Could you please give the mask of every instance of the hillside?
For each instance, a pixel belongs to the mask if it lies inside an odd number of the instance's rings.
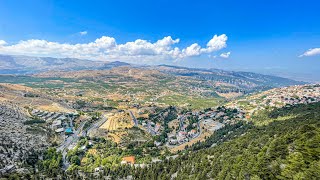
[[[254,116],[261,116],[261,110],[271,111],[275,108],[281,108],[287,106],[312,103],[320,101],[320,87],[318,84],[312,85],[301,85],[285,87],[280,88],[276,88],[261,92],[254,93],[246,96],[241,97],[235,100],[228,103],[227,104],[228,107],[237,107],[243,109],[248,112],[249,120],[252,115],[254,120]]]
[[[320,103],[314,103],[314,104],[294,106],[288,109],[278,109],[270,113],[270,118],[275,115],[285,117],[293,117],[283,121],[275,121],[267,125],[259,127],[252,127],[246,132],[242,132],[241,136],[235,136],[228,141],[207,149],[198,150],[196,151],[188,150],[176,159],[167,160],[161,163],[155,164],[149,167],[141,169],[133,169],[121,168],[117,170],[118,174],[108,174],[117,177],[127,176],[125,174],[131,174],[138,179],[169,179],[173,177],[176,179],[206,179],[210,178],[217,179],[232,179],[236,178],[243,179],[319,179],[320,157]],[[219,140],[225,136],[217,132],[212,138]],[[231,133],[237,133],[238,129]]]
[[[221,93],[237,92],[246,93],[258,91],[265,90],[272,88],[287,86],[302,84],[305,84],[305,82],[297,81],[285,78],[248,72],[242,72],[228,71],[217,69],[208,69],[190,68],[164,65],[160,65],[155,68],[162,72],[175,75],[189,77],[193,77],[200,80],[204,80],[218,82],[216,83],[220,85],[215,90]]]
[[[59,176],[74,177],[92,175],[96,168],[102,168],[101,175],[115,178],[132,176],[138,179],[151,179],[158,177],[168,179],[173,176],[179,179],[203,179],[210,178],[226,179],[234,177],[257,179],[267,177],[271,179],[278,178],[307,177],[316,175],[319,147],[315,146],[319,141],[319,85],[303,85],[278,88],[246,95],[221,106],[222,102],[229,101],[215,95],[211,99],[201,92],[212,90],[205,85],[212,81],[202,81],[193,77],[175,76],[155,70],[126,67],[119,67],[108,70],[61,72],[48,72],[30,76],[1,76],[2,81],[0,99],[4,105],[13,104],[27,112],[28,116],[34,120],[23,120],[29,123],[20,125],[34,133],[47,132],[55,149],[50,148],[45,152],[37,150],[37,155],[45,155],[44,159],[37,159],[36,167],[41,171],[38,175],[49,177]],[[135,169],[121,164],[121,158],[135,156]],[[63,130],[73,129],[74,135],[58,131],[54,124],[60,120]],[[197,97],[197,105],[185,106],[181,105],[182,100],[189,103]],[[173,93],[182,99],[178,102],[170,98]],[[304,163],[296,167],[295,157]],[[66,174],[61,174],[63,168],[67,169]],[[15,167],[31,167],[19,164]],[[187,87],[194,90],[186,93]],[[29,173],[19,173],[21,177]],[[293,170],[301,173],[294,175]],[[30,137],[37,138],[37,133]],[[175,102],[177,106],[169,106]],[[59,163],[55,160],[59,156]],[[163,102],[164,97],[169,99]],[[86,175],[80,173],[82,170]],[[160,95],[159,99],[154,98]]]
[[[318,117],[319,85],[299,85],[284,87],[289,84],[298,84],[302,82],[256,74],[228,72],[217,70],[209,70],[164,66],[142,66],[121,66],[122,62],[115,62],[110,65],[121,65],[117,67],[105,67],[99,70],[53,71],[40,72],[33,75],[0,75],[0,100],[4,105],[13,104],[26,112],[26,116],[20,127],[27,128],[34,133],[34,139],[38,138],[37,133],[46,133],[49,139],[48,144],[53,148],[45,148],[35,153],[40,157],[35,159],[36,163],[34,167],[19,163],[15,167],[19,168],[37,169],[40,171],[34,176],[55,177],[101,176],[106,174],[109,178],[132,177],[139,179],[154,179],[160,177],[167,179],[171,177],[190,179],[222,178],[227,179],[231,176],[260,178],[269,175],[270,163],[263,164],[255,158],[257,154],[263,157],[267,155],[259,147],[270,149],[269,144],[281,138],[289,138],[294,142],[300,132],[299,127],[308,124],[318,126],[313,120]],[[286,176],[279,165],[289,163],[291,144],[287,144],[288,151],[282,157],[276,157],[275,167],[276,175],[269,178]],[[8,169],[3,165],[3,174],[8,177],[15,172],[22,177],[30,174]],[[253,168],[266,168],[266,174],[258,174]],[[246,162],[252,162],[251,167],[243,166],[241,157]],[[133,164],[137,168],[133,169],[125,164]],[[129,159],[134,162],[123,162],[122,159]],[[291,136],[287,132],[295,132],[296,136]],[[240,161],[240,167],[233,167]],[[281,88],[273,88],[272,84]],[[269,90],[260,92],[263,88]],[[13,163],[20,162],[16,159]]]
[[[14,170],[21,173],[31,173],[35,162],[37,162],[38,156],[41,152],[45,151],[49,143],[47,134],[48,132],[45,126],[41,126],[42,122],[38,124],[29,117],[25,109],[18,106],[12,103],[4,101],[5,102],[0,101],[0,177],[3,172]]]

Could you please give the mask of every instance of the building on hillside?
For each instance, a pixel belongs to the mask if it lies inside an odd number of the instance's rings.
[[[135,164],[135,156],[125,156],[127,157],[123,157],[121,163],[122,164],[131,164],[131,165]]]
[[[192,137],[198,132],[194,129],[192,129],[192,130],[188,132],[188,136],[191,137]]]
[[[68,127],[70,128],[66,128],[65,133],[67,135],[73,134],[72,128]]]
[[[154,145],[157,146],[157,147],[162,145],[162,142],[154,141]]]
[[[161,127],[161,124],[157,123],[155,126],[155,132],[158,132]]]
[[[67,119],[68,118],[64,115],[62,115],[58,118],[56,119],[59,120],[63,121]]]
[[[172,145],[176,145],[178,142],[178,140],[176,139],[169,139],[169,144]]]
[[[64,128],[59,128],[55,130],[56,133],[60,133],[64,132]]]
[[[96,169],[95,167],[95,172],[102,172],[103,171],[103,167],[97,167]]]
[[[54,120],[52,123],[52,129],[56,130],[57,129],[61,128],[62,126],[62,121],[60,120]]]

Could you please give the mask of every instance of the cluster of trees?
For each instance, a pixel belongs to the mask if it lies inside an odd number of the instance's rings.
[[[59,152],[54,148],[50,147],[47,151],[44,152],[43,156],[43,160],[38,162],[38,166],[39,170],[40,171],[50,177],[56,177],[59,175],[63,174],[62,166],[63,164],[63,158],[61,153]]]
[[[35,119],[28,120],[23,123],[25,125],[40,124],[47,122],[39,118],[37,118]]]
[[[91,138],[87,137],[80,140],[77,145],[73,150],[68,151],[67,158],[71,165],[71,168],[68,169],[72,171],[80,170],[84,172],[93,172],[94,168],[101,167],[109,167],[115,170],[118,166],[119,168],[122,157],[127,156],[135,156],[136,162],[139,163],[150,163],[153,156],[154,157],[160,157],[160,149],[155,147],[152,141],[142,142],[132,142],[128,144],[124,147],[121,147],[117,144],[109,140],[102,138]],[[95,153],[94,154],[92,150],[89,154],[89,149],[93,149]],[[94,144],[89,145],[89,140]],[[83,148],[80,147],[85,147],[85,151]]]
[[[232,125],[228,124],[225,124],[225,126],[219,129],[212,135],[207,138],[206,139],[204,142],[198,142],[187,148],[187,150],[196,151],[202,149],[209,148],[212,146],[219,145],[224,142],[234,139],[246,133],[249,129],[253,128],[253,123],[250,122],[250,123],[243,121],[238,121],[237,123]]]
[[[188,125],[186,129],[188,130],[186,131],[189,131],[195,128],[193,125],[194,123],[198,123],[199,121],[198,117],[197,116],[193,116],[193,115],[189,117],[188,116],[188,121],[189,121]]]

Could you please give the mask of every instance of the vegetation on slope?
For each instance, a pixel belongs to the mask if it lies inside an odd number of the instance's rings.
[[[142,169],[134,175],[138,178],[152,179],[157,177],[170,178],[172,174],[177,173],[177,179],[205,179],[209,178],[220,179],[320,179],[320,173],[320,103],[314,104],[297,106],[286,109],[280,109],[271,111],[270,116],[277,115],[286,116],[294,114],[294,117],[283,121],[274,121],[269,124],[250,129],[246,134],[240,137],[212,148],[202,150],[195,152],[189,152],[172,161],[165,161],[164,163],[155,165],[145,169]]]

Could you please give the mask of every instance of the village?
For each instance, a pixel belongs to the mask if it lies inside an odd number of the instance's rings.
[[[200,141],[204,141],[218,130],[228,125],[233,125],[241,121],[249,121],[251,113],[269,107],[275,107],[279,108],[299,104],[306,104],[320,101],[320,86],[314,85],[307,85],[303,86],[296,86],[273,89],[257,94],[246,96],[246,100],[238,99],[221,106],[198,110],[184,107],[170,106],[159,103],[153,103],[141,104],[133,102],[129,100],[121,102],[121,106],[105,109],[92,103],[78,100],[69,102],[74,111],[59,111],[55,110],[51,111],[32,106],[25,108],[12,107],[11,109],[19,109],[19,112],[23,109],[24,113],[15,113],[16,118],[25,118],[21,122],[29,125],[28,131],[41,132],[48,134],[53,133],[50,142],[54,142],[58,152],[62,152],[63,158],[63,167],[66,169],[75,162],[71,161],[72,153],[82,153],[82,155],[77,155],[80,159],[78,165],[85,167],[89,160],[87,156],[101,156],[104,151],[97,151],[106,142],[98,139],[101,138],[117,144],[112,146],[117,151],[127,152],[120,155],[115,162],[120,165],[131,165],[137,167],[144,167],[156,162],[162,161],[166,158],[175,157],[174,154],[187,148]],[[9,158],[13,152],[5,142],[12,142],[12,136],[9,141],[7,136],[2,136],[2,148],[0,151],[5,153],[0,158],[9,165],[2,165],[1,172],[5,173],[10,171],[21,165],[21,162],[17,164],[20,155],[26,156],[30,156],[26,150],[28,145],[19,145],[26,148],[15,153],[13,161]],[[40,137],[39,141],[47,145],[46,136]],[[96,173],[103,171],[101,166],[93,168]],[[31,100],[39,97],[34,97],[29,94],[27,98]],[[162,155],[160,154],[169,150],[170,154]],[[13,110],[8,111],[2,110],[0,113],[8,113]],[[81,143],[83,139],[87,139],[85,144]],[[6,127],[9,122],[4,122]],[[40,146],[35,149],[41,149]],[[30,136],[26,133],[26,137]]]
[[[259,110],[263,110],[269,107],[280,108],[287,106],[293,106],[299,104],[306,104],[315,103],[320,101],[320,85],[296,85],[292,86],[272,89],[261,93],[251,95],[241,99],[229,103],[225,106],[232,108],[239,108],[244,109],[247,113],[248,118],[253,114]]]
[[[158,138],[153,142],[157,147],[161,146],[165,146],[171,148],[187,143],[196,138],[202,139],[201,134],[206,134],[207,136],[211,134],[215,131],[221,128],[226,124],[234,124],[241,120],[245,120],[246,116],[244,111],[236,108],[232,109],[221,106],[223,107],[212,108],[208,108],[202,111],[180,110],[172,115],[176,117],[167,122],[168,110],[166,112],[166,109],[161,112],[157,114],[156,119],[139,118],[139,127],[140,127],[153,136]]]
[[[74,130],[74,119],[77,117],[79,117],[79,114],[70,112],[70,113],[55,112],[51,112],[34,109],[31,111],[31,115],[39,119],[43,120],[50,125],[48,126],[57,133],[64,133],[67,135],[72,134]]]
[[[213,134],[213,132],[225,126],[225,124],[233,124],[240,120],[244,120],[244,115],[245,113],[238,109],[228,109],[224,107],[219,107],[215,109],[209,108],[203,111],[188,111],[178,115],[178,127],[172,132],[168,134],[168,141],[167,145],[172,146],[178,146],[185,143],[189,142],[193,139],[198,138],[201,134],[205,132],[209,132],[209,134]]]

